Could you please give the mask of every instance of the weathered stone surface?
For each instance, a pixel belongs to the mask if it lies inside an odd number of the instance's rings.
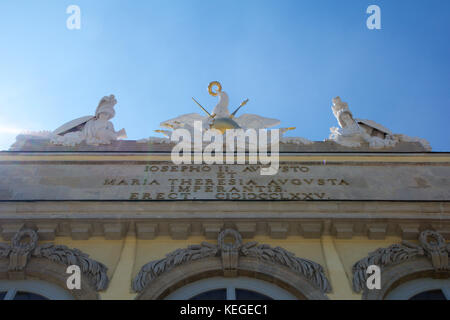
[[[38,223],[37,226],[37,233],[39,237],[39,239],[44,240],[54,240],[56,235],[57,223]]]
[[[368,237],[369,239],[378,240],[384,239],[386,235],[387,229],[387,224],[383,223],[385,224],[372,224],[368,225]]]
[[[105,238],[107,239],[114,240],[122,239],[125,233],[125,226],[121,223],[107,223],[103,225]]]
[[[191,230],[191,224],[187,223],[173,223],[169,225],[169,232],[173,239],[182,240],[186,239],[189,237]]]
[[[420,232],[419,228],[419,224],[414,223],[412,224],[400,224],[399,227],[400,231],[401,229],[402,238],[406,240],[416,240]]]
[[[223,228],[224,223],[204,223],[203,226],[204,234],[206,239],[216,239]]]
[[[271,222],[272,223],[268,223],[269,231],[270,236],[275,239],[282,239],[286,238],[289,230],[289,226],[287,223]]]
[[[323,227],[322,223],[301,223],[300,226],[301,234],[302,234],[304,238],[319,238],[322,234]]]
[[[336,238],[341,239],[349,239],[353,236],[354,228],[354,224],[352,223],[334,223],[332,227],[332,234],[336,236]]]
[[[28,140],[18,147],[11,148],[11,151],[31,152],[59,152],[63,151],[76,152],[102,152],[106,151],[111,152],[144,152],[163,151],[170,152],[176,143],[138,143],[134,140],[119,140],[113,141],[108,145],[102,145],[94,146],[88,145],[84,142],[75,146],[60,146],[51,144],[49,141],[36,139],[37,140]],[[388,152],[426,152],[425,148],[417,142],[401,142],[391,148],[377,149],[373,149],[369,148],[369,144],[363,144],[357,148],[348,147],[340,145],[333,141],[315,141],[311,144],[302,144],[280,143],[280,152],[369,152],[373,153]]]
[[[236,226],[237,230],[239,231],[243,238],[250,238],[254,237],[256,230],[256,223],[250,223],[240,222],[242,223],[237,223]]]
[[[137,201],[170,200],[227,200],[290,201],[313,200],[317,201],[342,200],[397,200],[448,201],[450,197],[450,158],[443,155],[419,156],[414,161],[405,156],[380,156],[356,155],[292,156],[293,160],[281,162],[278,173],[273,176],[260,175],[260,168],[255,165],[175,165],[169,161],[155,161],[159,156],[119,154],[113,155],[95,155],[77,154],[66,158],[58,154],[46,154],[42,156],[26,155],[31,159],[36,156],[35,161],[7,161],[7,159],[24,159],[19,156],[0,157],[0,190],[5,190],[0,195],[0,200],[129,200]],[[426,207],[422,209],[428,212],[432,207]],[[295,160],[295,157],[301,157],[302,161]],[[144,161],[152,157],[154,161]]]
[[[153,239],[157,236],[158,232],[158,224],[156,223],[137,223],[136,226],[138,239],[142,239],[149,240]]]
[[[92,233],[92,228],[91,224],[87,223],[71,223],[70,226],[72,238],[78,240],[88,240],[90,237]]]

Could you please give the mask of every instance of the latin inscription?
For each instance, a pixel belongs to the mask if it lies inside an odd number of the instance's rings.
[[[315,176],[309,166],[295,165],[281,165],[279,172],[276,176],[259,176],[260,165],[234,165],[230,166],[224,165],[145,165],[141,177],[125,177],[121,176],[104,178],[103,187],[126,189],[129,193],[129,200],[193,200],[200,199],[235,200],[325,200],[330,199],[329,191],[350,186],[348,178],[341,177]]]

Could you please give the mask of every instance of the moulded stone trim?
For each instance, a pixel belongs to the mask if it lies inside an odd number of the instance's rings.
[[[256,230],[256,222],[239,222],[235,224],[238,231],[241,233],[242,237],[246,239],[250,239],[254,237]]]
[[[204,233],[205,238],[208,239],[217,239],[218,236],[220,232],[223,228],[224,224],[222,223],[203,223],[202,225]]]
[[[25,226],[36,229],[41,240],[53,240],[57,237],[70,237],[75,240],[87,240],[93,236],[102,236],[107,240],[123,239],[128,229],[135,232],[138,239],[150,240],[162,236],[169,236],[173,239],[186,239],[191,236],[203,236],[207,239],[215,239],[222,228],[228,227],[237,228],[245,239],[250,239],[257,235],[268,236],[272,238],[283,238],[291,236],[302,236],[309,239],[318,239],[323,235],[333,235],[338,238],[349,239],[355,236],[364,236],[374,240],[383,239],[387,236],[398,236],[405,240],[416,239],[421,230],[433,228],[446,237],[450,238],[450,216],[443,215],[437,218],[399,220],[395,219],[369,219],[353,217],[349,219],[326,219],[322,217],[303,219],[286,218],[270,219],[255,217],[245,219],[222,217],[220,219],[204,218],[192,220],[169,218],[165,217],[135,220],[131,218],[103,219],[96,217],[88,217],[77,219],[76,224],[70,218],[47,219],[27,218],[19,219],[19,215],[14,220],[2,219],[0,223],[0,233],[4,240],[10,240],[15,233]]]
[[[286,239],[289,231],[289,226],[287,223],[273,222],[272,223],[268,223],[270,237],[276,239]]]
[[[158,224],[156,223],[136,223],[137,237],[139,239],[150,240],[155,238],[158,234]]]

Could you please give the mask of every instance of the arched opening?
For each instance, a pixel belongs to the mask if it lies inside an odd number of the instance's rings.
[[[251,257],[240,257],[237,269],[237,275],[233,277],[224,277],[221,258],[211,257],[194,261],[175,267],[159,276],[147,285],[137,298],[140,300],[189,299],[193,298],[200,299],[199,295],[204,294],[203,298],[220,299],[237,299],[245,297],[251,298],[261,294],[268,299],[296,299],[303,300],[310,299],[317,300],[329,298],[322,291],[302,275],[288,268]]]
[[[274,284],[258,279],[247,277],[225,278],[227,277],[212,277],[190,283],[169,294],[165,299],[168,300],[293,300],[298,299],[293,294]]]
[[[5,259],[0,260],[0,300],[5,299],[9,300],[22,298],[31,300],[34,299],[65,300],[95,300],[99,298],[95,288],[89,278],[85,276],[81,276],[81,289],[77,290],[69,290],[67,287],[67,279],[69,275],[66,272],[66,266],[46,259],[38,258],[31,258],[24,269],[18,272],[12,272],[8,270],[9,261]]]
[[[450,300],[450,279],[419,278],[417,279],[411,280],[401,284],[392,290],[388,293],[385,299],[390,300]]]
[[[381,290],[365,290],[363,294],[363,299],[374,300],[436,300],[443,299],[448,300],[450,297],[450,270],[436,270],[430,261],[425,257],[421,257],[386,267],[382,272],[381,279]]]
[[[0,300],[73,300],[74,298],[71,294],[57,285],[46,281],[38,280],[0,280]]]

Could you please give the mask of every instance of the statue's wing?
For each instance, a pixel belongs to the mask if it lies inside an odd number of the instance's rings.
[[[240,127],[244,128],[248,128],[259,129],[268,128],[276,126],[280,124],[280,120],[270,118],[266,118],[258,115],[250,114],[244,114],[234,119],[238,124]]]
[[[365,119],[355,119],[358,123],[362,123],[372,128],[374,128],[386,134],[392,135],[393,133],[387,128],[379,124],[374,121]]]
[[[161,123],[160,124],[161,127],[174,128],[172,127],[179,128],[180,124],[187,125],[193,127],[195,121],[204,121],[206,117],[201,116],[200,114],[195,113],[191,113],[189,114],[185,114],[172,119],[170,119]]]
[[[94,118],[94,116],[85,116],[73,120],[66,123],[56,129],[53,133],[57,135],[63,135],[69,132],[76,131],[81,131],[85,124],[86,123],[90,120]]]

